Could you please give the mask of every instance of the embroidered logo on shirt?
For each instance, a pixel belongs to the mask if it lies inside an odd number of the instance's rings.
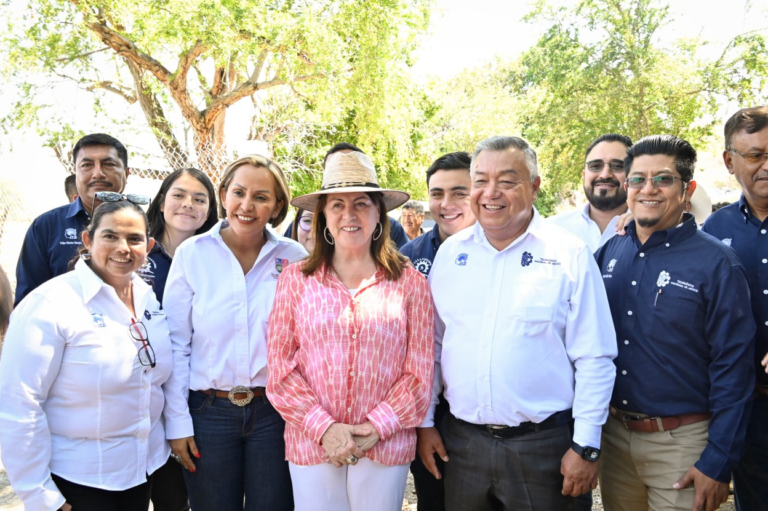
[[[65,236],[67,239],[76,240],[77,238],[77,233],[76,229],[72,228],[67,228],[65,231]]]
[[[661,287],[665,287],[666,285],[670,283],[671,278],[669,273],[665,271],[661,271],[657,280],[657,286],[661,288]]]
[[[722,240],[722,243],[728,246],[731,246],[732,244],[732,238],[726,238]]]
[[[428,274],[432,264],[430,260],[425,258],[420,258],[413,262],[415,268],[424,275]]]
[[[528,266],[532,263],[533,259],[533,257],[528,251],[524,252],[522,256],[521,265],[524,267]]]
[[[278,273],[282,272],[284,267],[286,267],[289,263],[288,259],[275,258],[275,268]]]
[[[455,264],[461,266],[466,266],[468,258],[468,254],[466,253],[461,253],[463,254],[459,254],[459,255],[455,261]]]
[[[98,313],[92,313],[92,319],[95,326],[102,328],[106,327],[106,325],[103,318],[103,315]]]
[[[609,263],[607,267],[607,271],[610,272],[612,272],[614,268],[617,261],[616,259],[612,259]]]
[[[144,311],[144,315],[147,320],[151,320],[152,318],[152,316],[150,312],[146,310]]]

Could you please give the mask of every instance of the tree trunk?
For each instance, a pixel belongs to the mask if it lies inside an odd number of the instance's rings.
[[[224,115],[220,115],[214,122],[212,127],[207,131],[202,131],[195,130],[193,135],[197,157],[198,168],[203,171],[211,178],[215,185],[217,185],[229,159],[225,142],[223,129]]]
[[[172,170],[191,166],[190,165],[188,156],[177,140],[167,119],[161,104],[155,94],[143,83],[143,71],[130,60],[124,59],[132,75],[139,102],[146,119]]]

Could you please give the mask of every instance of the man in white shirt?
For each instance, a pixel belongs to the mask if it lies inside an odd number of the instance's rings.
[[[451,408],[441,427],[445,448],[434,430],[433,449],[419,449],[427,468],[435,466],[430,451],[439,453],[446,463],[446,510],[451,511],[516,510],[573,510],[574,497],[595,488],[602,426],[606,419],[615,373],[616,341],[605,291],[592,253],[583,242],[544,222],[533,206],[540,184],[535,150],[518,137],[492,137],[478,144],[471,166],[472,188],[470,202],[478,223],[443,242],[429,276],[435,304],[436,330],[436,372],[432,403],[442,389]],[[433,406],[421,427],[432,427]]]
[[[557,215],[547,219],[585,242],[593,253],[616,234],[615,227],[619,217],[627,211],[627,193],[624,187],[624,159],[633,142],[629,137],[618,134],[605,134],[594,140],[587,148],[583,173],[583,186],[588,202],[585,206],[574,211]]]

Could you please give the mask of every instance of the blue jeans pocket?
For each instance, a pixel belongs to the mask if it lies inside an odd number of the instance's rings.
[[[198,391],[190,391],[188,400],[189,412],[199,412],[204,410],[210,405],[211,401],[210,396]]]

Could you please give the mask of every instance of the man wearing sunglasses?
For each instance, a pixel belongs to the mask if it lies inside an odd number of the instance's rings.
[[[620,215],[624,214],[627,210],[626,198],[627,194],[624,188],[624,159],[633,141],[627,136],[612,133],[600,136],[591,143],[586,151],[583,175],[583,187],[588,203],[583,209],[557,215],[548,220],[573,234],[587,244],[593,253],[616,233],[615,227]]]
[[[635,218],[626,227],[627,236],[614,236],[595,254],[606,288],[619,347],[609,418],[603,429],[603,464],[599,478],[605,511],[690,510],[715,511],[727,498],[731,471],[742,453],[754,386],[753,352],[755,327],[750,306],[749,288],[744,268],[731,249],[697,228],[694,218],[684,210],[697,185],[692,179],[697,153],[689,143],[671,135],[646,136],[629,149],[625,163],[628,204]]]
[[[743,192],[738,201],[717,211],[707,220],[702,229],[731,247],[744,265],[750,285],[752,304],[752,312],[756,325],[754,365],[756,369],[756,385],[744,456],[734,470],[733,476],[736,507],[737,511],[745,511],[764,508],[768,499],[768,402],[768,377],[760,363],[768,349],[768,256],[768,106],[740,109],[725,124],[725,149],[723,156],[726,167],[739,183]]]
[[[36,218],[27,231],[16,268],[17,284],[15,298],[15,305],[34,289],[50,279],[66,272],[68,264],[82,245],[80,234],[89,222],[94,208],[100,204],[96,197],[97,192],[123,192],[129,172],[127,164],[128,157],[127,150],[121,142],[107,134],[90,134],[80,139],[74,147],[73,154],[78,198],[70,204],[53,209]]]

